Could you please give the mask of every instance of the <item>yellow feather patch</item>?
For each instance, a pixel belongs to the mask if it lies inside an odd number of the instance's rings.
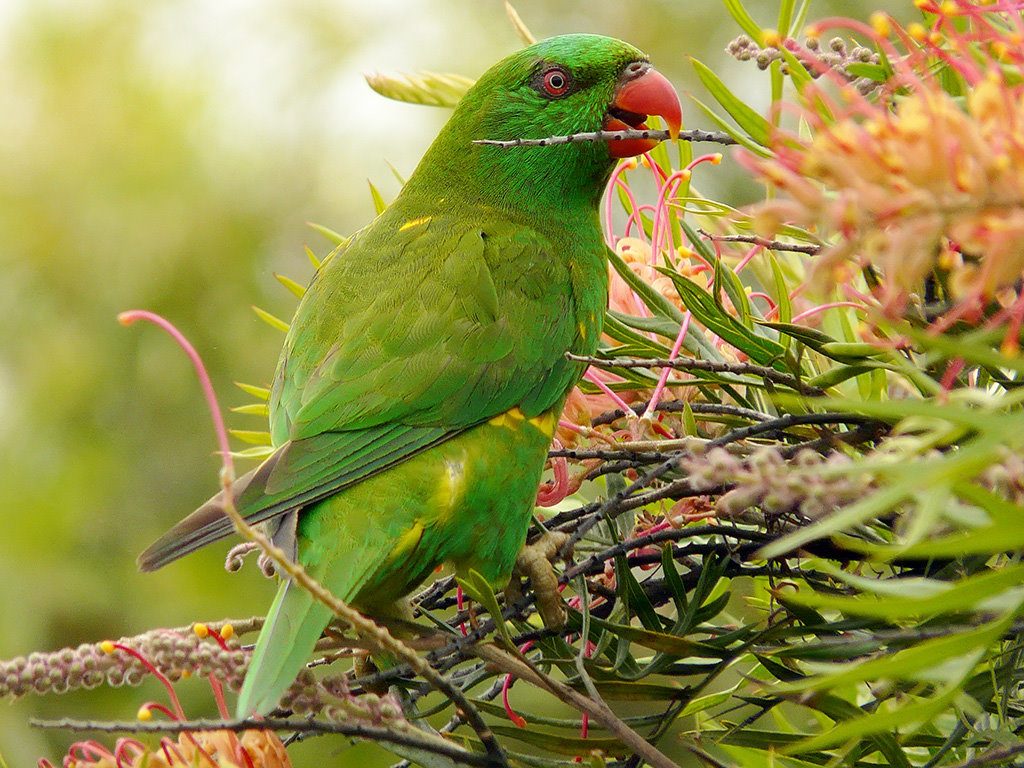
[[[412,219],[404,223],[399,229],[399,231],[404,231],[418,225],[429,223],[432,218],[431,216],[425,216],[413,219]]]
[[[421,522],[417,521],[412,528],[400,537],[390,555],[390,559],[396,559],[405,555],[412,551],[418,544],[422,537],[424,530],[424,526]]]
[[[466,485],[466,458],[464,453],[459,460],[451,459],[446,459],[444,463],[444,471],[441,476],[434,499],[437,518],[437,523],[443,525],[449,521],[464,494]]]
[[[515,428],[525,417],[521,410],[517,407],[515,407],[489,420],[488,423],[493,426],[510,428]]]
[[[528,423],[537,428],[549,437],[553,436],[557,420],[555,410],[551,410],[530,419]]]

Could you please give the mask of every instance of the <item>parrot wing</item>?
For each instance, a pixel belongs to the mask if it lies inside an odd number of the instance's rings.
[[[278,441],[299,439],[332,430],[350,430],[391,423],[462,429],[534,400],[539,413],[561,398],[579,367],[563,359],[576,334],[569,268],[548,239],[530,228],[507,221],[487,222],[463,212],[396,221],[382,218],[354,238],[352,244],[321,269],[295,316],[279,366],[271,399],[272,431]]]
[[[389,468],[517,405],[536,414],[554,405],[579,374],[579,366],[564,358],[575,337],[564,266],[551,256],[551,245],[536,232],[505,223],[470,227],[424,217],[378,243],[380,219],[322,266],[295,316],[276,375],[271,400],[271,430],[280,447],[256,469],[238,479],[232,490],[236,509],[251,524],[262,523],[326,497]],[[233,526],[223,512],[224,496],[219,493],[161,537],[138,558],[142,570],[154,570],[232,532]],[[506,287],[499,302],[496,281]]]

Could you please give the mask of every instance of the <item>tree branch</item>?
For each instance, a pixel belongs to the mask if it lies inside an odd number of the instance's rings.
[[[639,139],[659,141],[671,140],[668,130],[640,129],[617,131],[605,131],[587,132],[534,139],[521,138],[509,140],[482,139],[473,141],[473,144],[493,146],[504,148],[519,147],[540,147],[562,145],[575,143],[610,142]],[[692,142],[708,142],[726,145],[735,145],[739,143],[725,132],[697,130],[685,130],[680,132],[679,139]]]

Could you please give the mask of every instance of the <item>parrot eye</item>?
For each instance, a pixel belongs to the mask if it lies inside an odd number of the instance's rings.
[[[542,74],[541,85],[545,94],[551,97],[559,97],[565,95],[569,90],[571,84],[571,80],[567,71],[561,68],[556,67],[547,70]]]

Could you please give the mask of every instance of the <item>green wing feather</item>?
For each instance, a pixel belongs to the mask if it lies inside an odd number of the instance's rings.
[[[573,317],[570,267],[547,238],[533,230],[504,221],[487,223],[486,211],[467,228],[468,212],[406,220],[397,203],[370,227],[360,233],[318,273],[294,319],[279,366],[271,399],[272,433],[279,443],[337,429],[356,429],[388,423],[465,429],[518,405],[540,413],[562,397],[581,370],[563,359],[578,331],[565,319]]]

